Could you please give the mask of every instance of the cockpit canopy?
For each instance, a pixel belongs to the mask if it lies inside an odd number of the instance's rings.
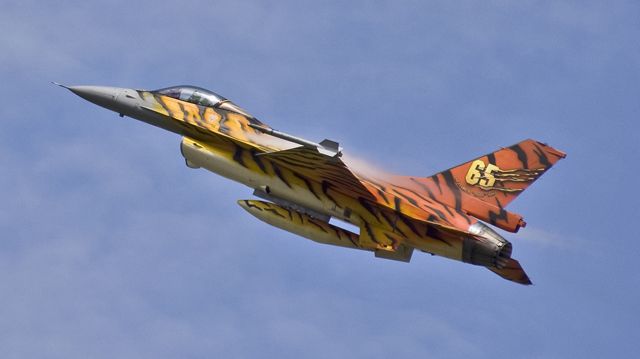
[[[152,91],[152,92],[177,99],[195,104],[200,106],[218,108],[240,114],[248,118],[253,119],[254,117],[244,110],[226,98],[208,90],[199,87],[186,85],[187,86],[175,86]]]

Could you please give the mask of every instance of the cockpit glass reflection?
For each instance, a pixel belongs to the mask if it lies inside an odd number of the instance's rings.
[[[165,88],[153,91],[152,92],[201,106],[219,108],[231,112],[237,113],[251,119],[256,119],[243,109],[227,99],[211,91],[202,88],[186,85],[188,86],[177,86]]]
[[[167,96],[184,101],[196,104],[201,106],[214,107],[227,100],[223,97],[211,91],[193,86],[176,86],[153,91],[153,92]]]

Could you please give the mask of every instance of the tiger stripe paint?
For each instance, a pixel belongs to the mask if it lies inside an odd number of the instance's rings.
[[[252,127],[270,128],[226,99],[209,105],[169,96],[164,92],[109,88],[109,91],[121,91],[113,96],[115,102],[112,107],[93,99],[91,94],[101,91],[98,87],[67,87],[78,95],[109,109],[182,135],[181,151],[190,167],[201,167],[246,185],[269,196],[277,203],[244,199],[238,202],[247,211],[265,222],[322,243],[376,252],[377,257],[409,262],[413,248],[459,261],[485,266],[505,279],[524,284],[531,283],[519,263],[511,257],[511,244],[480,221],[484,221],[508,231],[515,232],[526,224],[520,215],[507,211],[505,207],[566,154],[531,139],[499,150],[428,177],[400,176],[381,176],[361,173],[349,167],[339,156],[328,155],[308,141],[302,146],[281,138],[275,138]],[[361,233],[356,234],[314,217],[314,212],[323,218],[335,217],[358,226]]]
[[[248,212],[257,218],[269,224],[305,237],[323,244],[328,244],[355,249],[374,251],[378,248],[365,246],[360,243],[360,239],[358,235],[341,228],[313,218],[309,216],[269,202],[254,200],[241,200],[237,203]]]

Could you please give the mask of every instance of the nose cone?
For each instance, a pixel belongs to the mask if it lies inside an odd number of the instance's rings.
[[[118,96],[125,90],[122,88],[99,86],[69,86],[68,89],[77,95],[93,103],[111,110],[117,110],[117,102]]]

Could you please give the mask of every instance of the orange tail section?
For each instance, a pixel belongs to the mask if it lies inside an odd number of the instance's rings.
[[[478,158],[449,170],[463,192],[483,201],[502,207],[506,206],[559,160],[565,157],[564,153],[544,144],[529,139],[519,143]]]
[[[540,142],[529,139],[509,147],[504,148],[447,170],[427,178],[412,178],[413,181],[420,182],[424,188],[439,194],[438,200],[466,212],[471,215],[508,231],[514,232],[526,225],[521,216],[503,209],[514,199],[558,161],[566,156],[564,153]]]

